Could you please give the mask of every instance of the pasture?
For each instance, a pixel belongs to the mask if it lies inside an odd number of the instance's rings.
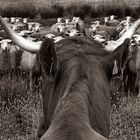
[[[30,92],[29,89],[28,85],[28,81],[29,80],[15,77],[11,80],[7,75],[0,80],[0,135],[0,139],[3,140],[36,140],[36,137],[39,124],[39,120],[42,114],[40,98],[41,85],[34,90],[34,92]],[[111,113],[110,120],[111,124],[110,129],[110,140],[139,140],[140,136],[140,98],[136,97],[124,97],[119,95],[123,94],[120,90],[119,94],[116,94],[115,99],[111,108]]]
[[[30,90],[29,85],[29,81],[28,77],[17,76],[11,77],[8,75],[4,75],[6,76],[0,77],[0,140],[37,140],[36,137],[40,118],[42,114],[41,105],[41,98],[40,98],[42,87],[42,79],[40,79],[38,85],[34,87],[33,91]],[[60,16],[80,16],[85,19],[85,23],[88,25],[90,21],[94,21],[99,18],[100,20],[104,16],[108,15],[113,14],[121,8],[121,11],[116,15],[120,18],[122,18],[128,14],[137,18],[139,18],[140,6],[137,7],[132,3],[128,5],[122,1],[118,4],[119,6],[115,5],[115,9],[113,10],[114,6],[110,5],[109,12],[106,5],[104,0],[102,7],[106,13],[102,16],[102,9],[98,10],[98,6],[93,8],[93,6],[88,12],[89,5],[85,4],[82,10],[74,11],[75,7],[71,1],[68,2],[73,5],[69,7],[64,4],[64,7],[67,7],[67,12],[65,12],[65,8],[61,7],[60,1],[56,1],[57,5],[54,6],[52,2],[47,2],[55,9],[52,11],[46,7],[42,7],[45,2],[46,5],[46,1],[35,0],[35,2],[29,1],[25,4],[23,0],[18,3],[16,0],[8,0],[5,4],[3,0],[0,3],[0,12],[3,14],[1,15],[10,17],[16,14],[16,16],[26,17],[26,16],[30,18],[30,21],[37,21],[41,23],[45,29],[49,29],[52,24],[56,22],[56,18]],[[111,86],[113,94],[112,99],[112,104],[110,114],[111,112],[110,119],[111,124],[110,127],[110,140],[140,140],[140,97],[136,97],[124,96],[124,90],[123,92],[122,82],[117,85],[112,82]],[[9,7],[9,6],[13,1],[13,5]],[[125,4],[125,8],[122,10],[122,8]],[[17,8],[20,4],[21,8]],[[26,5],[25,10],[23,7]],[[133,8],[129,5],[134,6]],[[58,13],[58,15],[55,14]]]

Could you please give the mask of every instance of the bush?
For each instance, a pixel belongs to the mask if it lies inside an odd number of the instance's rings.
[[[90,4],[82,4],[84,5],[80,5],[82,6],[80,7],[83,11],[85,15],[90,15],[91,9],[92,8]]]
[[[139,19],[140,15],[140,6],[138,7],[136,7],[134,11],[133,15],[136,19],[137,16]]]
[[[86,14],[81,8],[77,8],[73,13],[73,16],[77,17],[81,17],[79,18],[84,19],[86,15]]]
[[[62,17],[64,14],[64,8],[61,6],[57,5],[53,5],[49,8],[50,7],[41,7],[39,8],[39,12],[41,16],[41,18],[45,19],[54,18]]]
[[[2,2],[4,3],[1,2],[1,6],[0,7],[2,16],[9,17],[25,17],[34,18],[36,15],[36,8],[33,2],[31,1],[27,1],[26,4],[24,0],[20,0],[22,1],[14,2],[6,2],[8,3],[4,2],[6,3]]]
[[[138,7],[132,7],[128,5],[124,2],[120,1],[114,1],[114,0],[107,2],[103,0],[102,2],[97,2],[77,3],[70,3],[65,5],[60,2],[56,4],[50,3],[50,5],[35,5],[32,0],[27,1],[21,0],[19,1],[15,0],[7,1],[3,0],[1,1],[0,2],[0,9],[2,16],[11,17],[11,16],[24,17],[34,18],[39,14],[41,18],[45,19],[56,18],[65,16],[70,17],[77,16],[81,18],[82,19],[84,19],[86,16],[94,18],[112,15],[116,15],[117,17],[121,18],[125,16],[132,16],[136,18],[139,17],[140,10],[140,6]]]

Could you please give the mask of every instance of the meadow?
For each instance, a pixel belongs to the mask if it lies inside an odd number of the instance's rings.
[[[39,86],[34,87],[34,91],[30,91],[28,77],[25,78],[21,77],[16,77],[16,76],[11,79],[10,76],[7,75],[0,79],[0,140],[37,140],[36,136],[39,124],[39,121],[42,114],[41,105],[41,97],[40,99],[41,92],[41,88],[42,82],[40,78]],[[112,104],[110,114],[110,140],[139,140],[140,138],[140,98],[136,97],[125,97],[123,91],[120,87],[120,85],[118,85],[116,89],[116,85],[110,85],[115,88],[113,88]]]
[[[28,77],[25,78],[21,76],[15,76],[11,79],[9,75],[4,75],[6,76],[0,77],[0,140],[36,140],[37,131],[39,124],[39,120],[41,116],[42,112],[41,107],[41,101],[40,96],[41,94],[42,80],[40,79],[39,85],[34,87],[33,92],[29,88],[29,84]],[[16,1],[18,0],[0,0],[0,13],[4,16],[9,17],[13,16],[22,17],[28,17],[34,20],[41,21],[45,25],[49,18],[49,23],[46,24],[49,26],[54,22],[57,17],[66,17],[79,16],[89,22],[89,19],[99,18],[113,14],[117,15],[120,18],[129,15],[135,18],[139,18],[140,9],[140,5],[128,4],[122,0],[118,2],[118,1],[111,0],[107,1],[103,0],[100,2],[95,1],[95,2],[88,0],[87,4],[81,0],[79,4],[75,4],[71,0],[67,2],[63,0],[60,1],[56,0],[52,2],[43,0],[30,0],[25,2],[24,0]],[[123,91],[123,87],[120,88],[121,82],[119,86],[112,85],[112,93],[113,91],[112,102],[110,120],[110,140],[140,140],[140,97],[125,97]]]

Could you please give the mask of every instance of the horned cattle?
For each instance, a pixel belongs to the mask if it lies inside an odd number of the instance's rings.
[[[133,95],[138,96],[136,95],[140,96],[140,78],[139,74],[140,76],[139,70],[140,72],[140,35],[136,34],[134,35],[133,36],[129,47],[130,49],[130,56],[131,56],[128,62],[124,71],[124,75],[123,77],[125,89],[126,94],[129,95]]]
[[[110,121],[110,93],[109,82],[113,76],[114,60],[120,66],[118,72],[126,63],[128,55],[128,49],[129,39],[127,39],[117,46],[115,47],[118,48],[111,53],[103,49],[102,45],[90,38],[80,37],[69,37],[60,41],[55,44],[52,40],[47,38],[43,41],[41,45],[37,43],[27,40],[11,30],[7,23],[0,16],[0,22],[6,32],[13,41],[24,50],[29,51],[33,53],[37,53],[39,59],[37,59],[40,65],[41,65],[43,78],[44,80],[42,93],[43,105],[43,114],[44,114],[38,135],[43,140],[82,140],[88,139],[89,140],[107,140],[109,137]]]

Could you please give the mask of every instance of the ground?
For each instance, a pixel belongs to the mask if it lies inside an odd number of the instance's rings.
[[[0,140],[36,140],[37,131],[39,124],[39,119],[42,113],[40,100],[41,86],[41,81],[39,81],[39,86],[36,86],[33,91],[30,91],[28,85],[28,77],[25,78],[21,77],[17,78],[16,76],[12,79],[11,80],[9,76],[4,76],[4,77],[0,79]],[[112,100],[112,104],[110,114],[110,124],[111,122],[110,129],[110,140],[139,140],[140,138],[140,98],[136,97],[125,97],[123,92],[120,88],[120,92],[116,92],[116,87],[112,89],[115,91]]]

